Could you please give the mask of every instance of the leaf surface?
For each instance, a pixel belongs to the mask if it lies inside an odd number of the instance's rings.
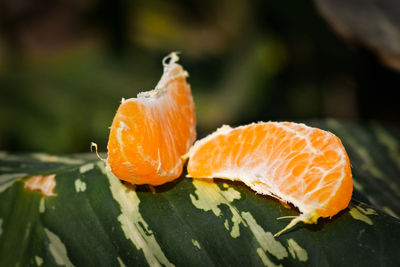
[[[348,208],[330,219],[320,219],[316,225],[306,225],[300,224],[276,239],[272,236],[288,223],[275,218],[299,214],[294,208],[286,208],[274,199],[256,194],[243,184],[216,179],[213,183],[181,177],[174,182],[154,188],[143,186],[136,187],[123,183],[105,169],[104,164],[93,155],[52,156],[43,154],[18,154],[0,153],[0,266],[134,266],[288,266],[399,266],[400,221],[396,217],[400,212],[398,192],[400,173],[398,137],[399,130],[372,124],[362,126],[329,121],[313,123],[322,128],[331,130],[341,138],[349,154],[352,163],[355,186],[352,202]],[[33,177],[49,177],[54,174],[55,185],[53,195],[47,196],[37,189],[33,190],[26,186]]]

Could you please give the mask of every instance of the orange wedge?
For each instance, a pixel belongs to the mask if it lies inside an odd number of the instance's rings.
[[[293,218],[289,225],[275,235],[278,236],[299,222],[310,223],[316,223],[319,217],[331,217],[347,207],[351,199],[353,187],[349,158],[340,140],[332,133],[300,124],[288,122],[262,122],[234,128],[224,126],[205,138],[196,142],[185,157],[189,157],[188,168],[188,176],[195,178],[220,178],[241,181],[258,193],[271,196],[283,202],[292,204],[298,208],[301,214]]]
[[[192,97],[190,87],[186,80],[188,73],[177,63],[178,59],[177,53],[172,53],[163,60],[164,72],[159,82],[154,90],[140,93],[137,98],[123,99],[113,120],[108,141],[108,155],[107,162],[114,174],[119,178],[133,184],[141,184],[160,185],[173,180],[181,175],[184,162],[181,157],[187,152],[196,138],[196,122]]]

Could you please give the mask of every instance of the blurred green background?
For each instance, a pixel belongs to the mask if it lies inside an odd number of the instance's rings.
[[[394,93],[399,90],[400,74],[381,65],[372,53],[363,48],[350,46],[334,33],[311,1],[282,1],[244,0],[236,1],[186,0],[164,1],[158,0],[136,1],[74,0],[38,1],[16,0],[0,2],[0,150],[21,151],[39,151],[55,153],[88,152],[90,141],[97,142],[101,150],[105,152],[110,125],[121,98],[135,97],[138,92],[154,88],[162,73],[161,59],[172,51],[181,51],[181,64],[187,69],[196,107],[199,137],[209,134],[222,124],[240,125],[256,121],[281,120],[307,121],[315,119],[332,118],[356,121],[374,120],[395,124],[400,122],[400,111]]]

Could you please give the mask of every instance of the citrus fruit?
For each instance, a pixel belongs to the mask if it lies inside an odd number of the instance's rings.
[[[107,162],[113,173],[119,178],[133,184],[140,184],[159,185],[175,179],[181,175],[184,162],[181,157],[187,152],[196,138],[194,105],[190,87],[186,80],[188,73],[177,63],[178,57],[176,53],[172,53],[163,60],[164,72],[155,89],[150,91],[139,93],[136,98],[123,99],[112,122],[108,143],[108,155]]]
[[[241,181],[253,189],[257,193],[271,196],[285,203],[290,203],[297,207],[302,214],[294,218],[283,230],[276,234],[276,236],[289,229],[299,222],[310,223],[315,223],[319,217],[331,217],[347,207],[350,201],[353,189],[352,176],[349,159],[340,139],[331,133],[301,124],[286,122],[261,122],[235,128],[224,126],[208,136],[196,142],[185,157],[189,158],[188,167],[188,177],[199,178],[220,178]]]

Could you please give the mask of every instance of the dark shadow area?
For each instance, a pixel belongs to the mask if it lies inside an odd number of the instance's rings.
[[[179,184],[183,179],[188,179],[183,176],[185,175],[181,175],[180,177],[170,182],[166,183],[162,185],[157,186],[147,185],[135,185],[135,186],[127,182],[123,181],[121,181],[122,183],[130,189],[139,192],[156,193],[160,193],[165,192],[170,190]]]
[[[372,50],[350,43],[335,33],[312,1],[302,2],[292,0],[283,2],[254,0],[250,1],[236,1],[234,6],[230,1],[187,1],[177,0],[165,2],[156,0],[144,1],[129,1],[119,0],[111,4],[101,0],[79,2],[51,1],[39,0],[33,4],[26,1],[1,1],[0,9],[0,149],[10,151],[41,151],[49,153],[66,153],[87,152],[90,141],[98,142],[99,150],[106,151],[110,124],[122,98],[135,97],[138,92],[154,88],[162,73],[161,59],[172,51],[181,51],[181,63],[187,69],[196,107],[198,137],[205,136],[223,124],[238,125],[258,121],[281,120],[304,121],[332,118],[357,122],[373,120],[399,125],[400,111],[394,96],[400,84],[400,74],[385,66]]]

